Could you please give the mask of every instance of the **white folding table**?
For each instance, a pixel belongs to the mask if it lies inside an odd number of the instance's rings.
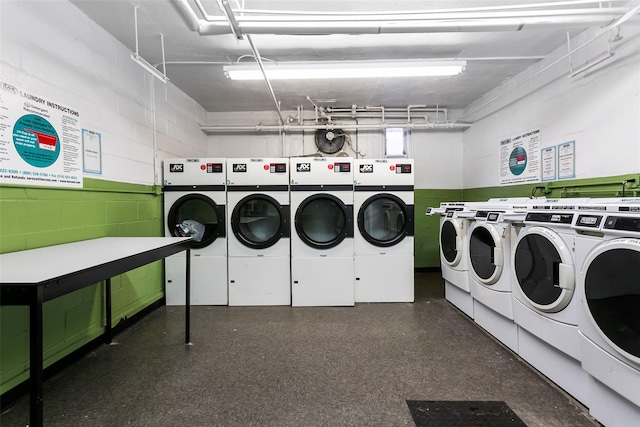
[[[112,337],[111,302],[111,277],[115,276],[182,251],[186,249],[186,295],[185,344],[190,342],[190,238],[172,237],[107,237],[9,253],[0,255],[0,305],[24,305],[29,307],[30,351],[30,426],[43,426],[43,303],[69,293],[105,280],[105,305],[106,310],[105,341],[110,344]]]

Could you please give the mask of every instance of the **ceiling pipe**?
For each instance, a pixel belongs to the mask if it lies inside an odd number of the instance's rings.
[[[203,125],[199,128],[206,134],[217,133],[234,133],[259,132],[297,132],[309,130],[328,129],[332,129],[338,127],[343,130],[379,130],[396,127],[402,128],[422,130],[466,129],[470,127],[471,123],[456,123],[452,122],[448,123],[386,123],[366,124],[338,124],[334,123],[330,125],[323,124],[313,125],[264,125],[260,124],[252,125]]]
[[[241,34],[312,35],[349,34],[409,33],[497,31],[518,31],[530,26],[540,28],[562,26],[591,26],[608,23],[627,12],[629,8],[587,8],[583,9],[536,11],[478,12],[404,14],[339,14],[328,16],[307,15],[303,14],[284,16],[236,16],[237,24]],[[196,31],[201,35],[211,35],[232,34],[226,17],[206,15],[202,18],[197,17],[187,0],[170,0],[190,30]]]
[[[555,7],[583,5],[590,4],[601,4],[603,0],[570,0],[568,1],[558,1],[542,3],[519,4],[511,5],[488,6],[448,9],[400,11],[394,11],[393,14],[408,14],[431,13],[466,12],[473,11],[498,11],[530,9],[537,9],[549,7]],[[244,8],[236,11],[245,14],[280,15],[299,15],[300,11],[275,10],[255,9],[248,9]],[[335,11],[305,11],[305,14],[322,15],[336,15]],[[364,15],[379,14],[382,12],[367,12],[361,11],[354,13]],[[617,0],[617,3],[625,4],[627,0]],[[340,15],[349,14],[351,12],[345,12]],[[610,5],[613,2],[609,1]]]

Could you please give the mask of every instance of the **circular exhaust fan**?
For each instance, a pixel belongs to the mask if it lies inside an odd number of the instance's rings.
[[[334,154],[341,150],[344,144],[346,136],[341,129],[333,129],[329,130],[323,129],[318,129],[315,134],[315,142],[318,149],[323,153],[330,154]]]

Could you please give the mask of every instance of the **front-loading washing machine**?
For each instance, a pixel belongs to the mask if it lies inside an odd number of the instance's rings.
[[[468,231],[469,223],[475,214],[470,209],[470,203],[462,202],[442,202],[438,208],[431,208],[427,209],[426,215],[440,215],[439,234],[439,240],[441,273],[445,283],[445,299],[472,319],[474,317],[473,308],[473,300],[470,294],[467,251],[468,247]]]
[[[582,367],[589,375],[589,409],[592,416],[605,425],[635,426],[640,424],[640,281],[640,204],[617,205],[618,212],[612,212],[610,208],[602,214],[584,215],[600,234],[592,233],[596,238],[600,237],[600,243],[577,242],[576,261],[580,268],[577,278],[578,300],[578,322]]]
[[[355,305],[354,282],[354,266],[353,257],[354,251],[353,172],[353,159],[345,157],[303,157],[290,159],[290,198],[291,212],[293,217],[291,235],[291,289],[293,306],[351,306]]]
[[[532,202],[532,207],[526,214],[523,228],[519,230],[512,252],[513,283],[512,287],[514,320],[518,326],[518,355],[587,406],[587,392],[588,377],[581,367],[577,312],[578,301],[575,295],[575,278],[574,253],[576,232],[572,229],[577,204],[586,203],[589,199],[548,199]]]
[[[412,159],[392,160],[388,159],[374,160],[357,158],[354,162],[354,214],[357,219],[354,241],[355,302],[414,302],[414,163]]]
[[[514,199],[511,203],[504,199],[499,203],[488,202],[477,206],[475,217],[469,226],[468,247],[470,286],[470,293],[473,299],[474,309],[474,321],[480,326],[512,350],[517,353],[518,335],[518,329],[513,319],[512,283],[511,274],[511,248],[514,237],[511,223],[505,219],[505,215],[526,212],[529,205],[530,199]]]
[[[290,227],[288,159],[276,158],[236,158],[227,160],[227,222],[229,226],[228,245],[228,290],[230,306],[282,305],[291,305],[290,274]]]
[[[226,221],[225,158],[172,158],[163,161],[163,185],[165,236],[182,236],[187,235],[192,237],[191,256],[190,305],[224,305],[228,304],[227,293],[227,258]],[[165,263],[165,293],[167,305],[186,305],[185,288],[185,252],[166,258]]]

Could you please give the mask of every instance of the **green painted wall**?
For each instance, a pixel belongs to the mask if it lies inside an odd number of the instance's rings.
[[[112,182],[85,178],[83,189],[69,189],[5,186],[0,186],[0,253],[4,253],[107,236],[163,236],[163,213],[162,196],[159,187]],[[44,363],[46,367],[102,334],[105,321],[102,282],[46,303],[44,307]],[[7,391],[28,378],[28,311],[26,307],[0,306],[0,393]],[[112,279],[112,320],[114,325],[122,319],[129,317],[163,297],[163,262],[155,262]],[[33,266],[37,269],[37,259]]]

